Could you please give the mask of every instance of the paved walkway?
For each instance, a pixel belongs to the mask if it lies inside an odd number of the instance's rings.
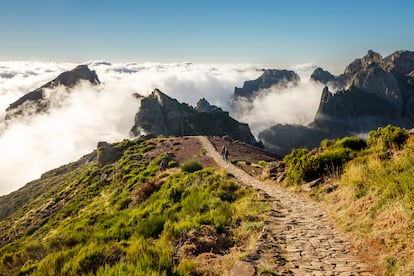
[[[215,161],[229,173],[235,176],[240,183],[257,189],[263,199],[268,201],[272,209],[254,249],[249,252],[245,260],[237,262],[231,274],[238,275],[244,271],[243,275],[254,275],[245,267],[252,266],[257,270],[270,271],[284,275],[373,275],[368,266],[360,261],[350,252],[348,243],[332,226],[326,213],[319,208],[318,204],[295,194],[286,191],[269,182],[260,181],[230,163],[224,161],[208,139],[204,136],[199,138],[203,148]]]

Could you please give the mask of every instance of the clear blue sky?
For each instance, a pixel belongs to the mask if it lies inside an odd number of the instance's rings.
[[[215,0],[191,1],[153,0],[0,0],[0,60],[35,60],[80,62],[88,60],[176,62],[187,61],[207,63],[260,63],[291,64],[311,62],[343,65],[362,55],[370,48],[384,55],[400,49],[414,50],[414,0],[302,0],[255,0],[249,1]]]

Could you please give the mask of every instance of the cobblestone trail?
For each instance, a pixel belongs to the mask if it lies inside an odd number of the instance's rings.
[[[268,201],[272,209],[254,249],[249,252],[245,260],[236,262],[231,275],[254,275],[251,270],[245,267],[251,267],[284,275],[373,275],[368,266],[357,259],[352,253],[348,242],[332,226],[326,213],[314,202],[295,194],[286,191],[268,182],[259,181],[230,163],[224,161],[211,143],[207,137],[199,137],[202,146],[217,163],[229,173],[235,176],[241,184],[255,188],[264,200]]]

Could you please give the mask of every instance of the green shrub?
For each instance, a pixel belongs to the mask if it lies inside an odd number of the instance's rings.
[[[191,160],[186,161],[181,165],[181,169],[184,173],[185,172],[191,173],[202,169],[202,166],[198,160],[193,159]]]
[[[363,139],[359,137],[345,137],[335,142],[333,145],[334,148],[339,148],[337,147],[343,148],[347,148],[356,151],[360,151],[366,148],[367,146],[367,142]]]
[[[377,146],[385,150],[395,147],[400,149],[406,142],[409,136],[408,131],[399,127],[394,126],[388,125],[383,128],[379,128],[375,131],[369,131],[368,146],[373,147]]]
[[[203,147],[201,150],[200,148],[200,155],[202,156],[206,155],[206,151]]]
[[[262,160],[258,162],[258,165],[263,168],[265,168],[269,163],[266,161]]]
[[[341,139],[335,148],[335,143],[331,144],[332,148],[328,148],[323,151],[313,153],[306,149],[295,149],[288,155],[284,157],[283,161],[287,167],[287,178],[290,183],[295,183],[300,184],[304,182],[308,182],[314,180],[332,172],[333,171],[337,171],[342,169],[343,164],[355,157],[357,153],[349,148],[344,146],[351,140],[347,140]],[[361,142],[354,143],[350,141],[351,146],[358,148]]]
[[[175,160],[171,160],[172,161],[169,161],[167,166],[169,167],[167,168],[173,168],[177,166],[177,162]]]

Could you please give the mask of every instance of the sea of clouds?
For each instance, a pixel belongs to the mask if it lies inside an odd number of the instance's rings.
[[[4,112],[8,105],[27,93],[55,78],[64,71],[73,69],[77,64],[67,63],[21,62],[0,62],[0,154],[0,195],[14,191],[28,182],[37,178],[46,171],[75,160],[94,150],[98,141],[115,142],[129,137],[129,132],[133,124],[134,116],[139,108],[139,101],[131,95],[135,93],[145,96],[157,88],[176,99],[194,106],[200,98],[206,98],[210,103],[221,107],[226,110],[230,110],[230,100],[235,86],[242,87],[244,81],[259,78],[262,68],[278,68],[273,66],[263,65],[212,65],[184,63],[165,64],[153,63],[112,63],[104,61],[86,62],[91,70],[95,70],[101,82],[97,87],[84,83],[72,89],[69,97],[54,97],[54,105],[48,114],[34,116],[29,120],[14,122],[6,127],[3,121]],[[302,65],[290,68],[299,74],[302,80],[298,86],[280,90],[268,91],[265,96],[257,98],[249,108],[239,113],[230,113],[241,121],[249,124],[255,136],[265,128],[278,123],[290,123],[307,124],[313,119],[319,103],[322,87],[309,81],[309,77],[315,66],[311,65]],[[63,88],[58,88],[53,91],[47,91],[52,95],[64,95]]]

